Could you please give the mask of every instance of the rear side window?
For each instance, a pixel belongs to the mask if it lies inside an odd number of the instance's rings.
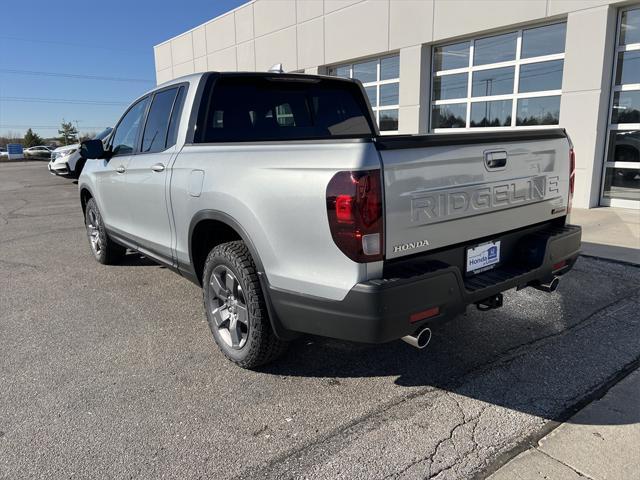
[[[178,90],[178,87],[161,91],[154,95],[147,119],[143,135],[141,153],[147,153],[158,152],[165,149],[171,114]]]
[[[173,110],[171,116],[169,127],[167,135],[166,146],[168,148],[176,144],[177,140],[177,136],[178,128],[183,107],[186,88],[183,86],[181,86],[178,91],[176,99],[174,103]]]
[[[231,77],[218,78],[214,83],[213,78],[208,81],[199,114],[195,143],[281,140],[367,137],[372,135],[368,109],[358,85],[334,80],[314,80],[268,77]]]

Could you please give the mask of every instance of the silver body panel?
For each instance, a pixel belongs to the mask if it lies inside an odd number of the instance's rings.
[[[328,224],[326,204],[326,188],[330,179],[340,170],[379,168],[379,157],[372,142],[311,142],[211,145],[188,145],[183,148],[173,165],[171,187],[171,205],[177,233],[176,254],[180,262],[188,263],[188,236],[190,220],[201,210],[212,209],[227,214],[243,227],[258,252],[268,280],[273,287],[334,300],[341,300],[355,284],[368,278],[368,272],[376,271],[376,266],[355,263],[346,257],[333,242]],[[201,194],[196,198],[188,192],[193,171],[204,171]]]
[[[326,185],[338,171],[382,168],[384,177],[386,258],[393,258],[438,248],[548,220],[553,217],[550,210],[566,206],[568,191],[568,143],[566,139],[520,142],[503,145],[466,145],[377,151],[375,142],[358,140],[201,144],[185,144],[199,79],[199,73],[160,86],[189,82],[175,146],[164,152],[87,161],[79,182],[79,189],[88,188],[95,197],[108,229],[133,241],[133,246],[175,265],[190,265],[190,230],[194,216],[203,211],[220,212],[234,219],[251,240],[271,287],[325,299],[342,300],[358,282],[381,277],[383,262],[359,264],[346,257],[334,243],[329,228],[326,203]],[[485,167],[485,151],[505,150],[509,158],[504,169],[489,172]],[[152,171],[151,166],[159,162],[166,166],[163,172]],[[394,250],[395,245],[414,244],[413,248]],[[117,167],[125,167],[125,173],[117,173]]]

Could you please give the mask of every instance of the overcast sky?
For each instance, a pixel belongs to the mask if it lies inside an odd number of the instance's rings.
[[[183,0],[176,2],[149,0],[117,0],[99,3],[73,0],[54,4],[46,0],[12,1],[2,8],[0,31],[0,136],[12,131],[22,136],[30,125],[42,136],[57,136],[57,127],[63,119],[77,122],[81,132],[98,131],[114,123],[126,107],[134,98],[155,85],[153,46],[242,4],[247,0]],[[118,78],[124,81],[53,76],[49,73]],[[88,104],[66,102],[65,100],[93,102]],[[59,103],[49,103],[53,100],[63,100]],[[102,4],[102,9],[92,6]],[[42,99],[38,103],[31,99]]]

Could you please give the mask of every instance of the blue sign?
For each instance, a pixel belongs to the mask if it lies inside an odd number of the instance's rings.
[[[23,153],[23,146],[20,144],[8,144],[7,147],[7,153],[10,155],[22,155]]]
[[[24,157],[23,150],[23,146],[20,144],[8,144],[7,147],[8,159],[11,160],[16,160],[23,159]]]

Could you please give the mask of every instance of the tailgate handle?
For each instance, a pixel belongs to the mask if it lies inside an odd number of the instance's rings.
[[[493,151],[484,153],[486,169],[492,170],[501,169],[506,167],[507,159],[507,151]]]

